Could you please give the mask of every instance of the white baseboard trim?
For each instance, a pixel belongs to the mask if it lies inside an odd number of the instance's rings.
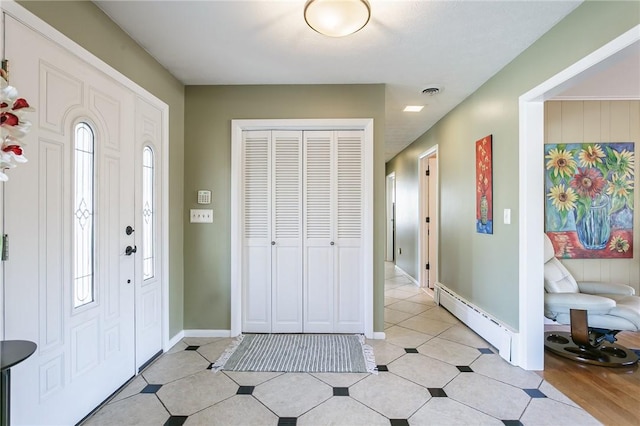
[[[231,337],[231,333],[230,330],[219,330],[197,329],[190,330],[184,330],[184,337]]]
[[[386,335],[385,332],[373,332],[372,339],[377,340],[384,340],[386,339]]]
[[[167,342],[167,347],[164,348],[164,352],[166,352],[174,346],[184,338],[184,331],[179,331],[176,335],[169,339],[168,344]]]
[[[515,362],[512,354],[512,345],[517,338],[517,333],[509,327],[455,293],[442,284],[438,283],[435,290],[440,305],[444,307],[461,321],[484,339],[498,350],[501,357],[511,363]]]
[[[396,265],[394,265],[395,269],[401,273],[413,283],[414,285],[419,286],[419,285],[418,281],[401,268]]]

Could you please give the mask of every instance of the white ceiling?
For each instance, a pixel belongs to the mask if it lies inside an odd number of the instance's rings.
[[[611,100],[640,99],[640,42],[636,42],[581,74],[553,99],[562,100],[587,99],[606,99]]]
[[[386,108],[385,159],[388,160],[412,142],[580,4],[582,0],[552,1],[509,0],[505,1],[469,1],[369,0],[373,14],[370,23],[358,33],[342,38],[325,37],[307,27],[303,18],[304,0],[206,1],[175,1],[142,0],[138,1],[94,1],[104,12],[178,79],[187,85],[299,84],[386,84]],[[408,104],[427,105],[421,113],[405,113],[401,110]],[[422,95],[422,89],[434,85],[442,87],[441,93],[435,96]]]

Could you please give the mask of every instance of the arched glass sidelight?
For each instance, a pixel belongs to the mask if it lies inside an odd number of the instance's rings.
[[[95,133],[87,122],[79,122],[74,129],[74,173],[73,252],[74,259],[73,270],[73,307],[77,308],[94,301],[94,258],[95,248],[94,215],[94,161]]]
[[[142,228],[143,240],[142,244],[143,266],[143,280],[152,279],[155,274],[155,252],[154,248],[155,222],[155,216],[154,165],[154,153],[150,146],[145,146],[143,149],[142,161],[143,159],[142,178]]]

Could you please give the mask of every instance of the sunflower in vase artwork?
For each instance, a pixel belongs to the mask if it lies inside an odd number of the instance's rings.
[[[551,234],[553,243],[564,242],[558,251],[566,257],[596,257],[588,251],[599,251],[598,256],[602,257],[604,249],[606,257],[631,257],[632,229],[633,225],[635,160],[633,143],[577,143],[573,144],[549,144],[545,146],[546,170],[545,174],[546,204],[546,231]]]

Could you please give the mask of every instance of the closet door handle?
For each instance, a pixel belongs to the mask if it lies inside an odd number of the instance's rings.
[[[332,245],[336,244],[332,241],[330,243],[330,245],[334,246]]]
[[[273,241],[272,240],[271,245],[275,245],[276,243],[277,242]]]

